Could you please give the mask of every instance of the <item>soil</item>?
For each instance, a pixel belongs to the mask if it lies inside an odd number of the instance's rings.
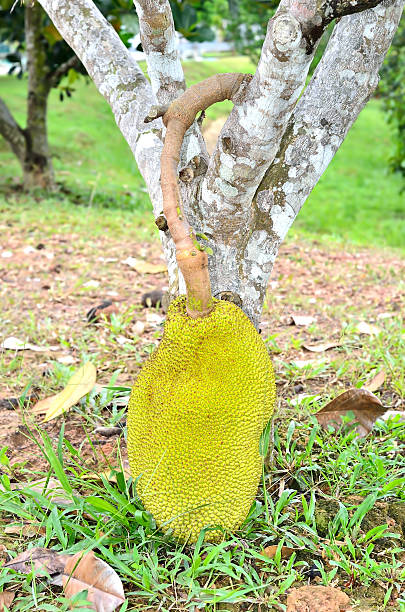
[[[107,384],[114,369],[121,369],[117,384],[130,386],[147,354],[146,348],[152,343],[157,344],[161,331],[162,312],[142,306],[142,297],[146,292],[159,288],[166,289],[166,273],[140,274],[123,261],[129,256],[154,264],[164,264],[160,246],[155,242],[139,244],[116,242],[113,236],[104,235],[86,243],[71,234],[55,234],[47,239],[45,244],[37,243],[21,228],[15,227],[2,250],[13,253],[11,258],[0,260],[0,299],[3,305],[2,338],[14,336],[35,344],[35,331],[45,343],[44,352],[3,350],[6,372],[0,392],[0,446],[7,446],[11,463],[43,469],[46,461],[38,457],[37,445],[27,438],[27,430],[40,425],[56,441],[60,428],[61,418],[43,425],[30,412],[30,407],[43,396],[48,374],[54,362],[70,360],[73,366],[80,364],[84,339],[86,353],[97,353],[98,384]],[[281,353],[273,355],[276,371],[280,362],[323,359],[332,360],[342,358],[338,346],[320,354],[307,352],[301,344],[338,343],[346,317],[378,325],[382,318],[398,314],[401,310],[403,297],[397,283],[404,271],[404,263],[398,255],[367,250],[347,250],[326,248],[319,243],[283,245],[272,275],[261,326],[262,337],[275,336]],[[294,384],[279,371],[278,389],[282,410],[287,408],[282,399],[301,393],[325,393],[325,383],[329,389],[348,386],[347,381],[325,379],[321,376]],[[112,301],[117,314],[128,315],[131,322],[122,332],[113,333],[107,317],[97,323],[88,323],[85,313],[106,300]],[[80,417],[73,412],[65,415],[66,435],[74,445],[82,445],[83,455],[94,459],[94,453]],[[134,336],[135,325],[140,322],[146,327],[140,339],[126,351],[117,351],[117,343]],[[114,441],[92,433],[91,440],[102,449],[101,455],[108,457],[115,452]],[[382,394],[385,405],[401,409],[400,399],[388,387]],[[292,325],[294,315],[312,316],[316,327]],[[17,399],[30,381],[29,400],[21,408]],[[20,371],[6,371],[15,359],[19,359]],[[361,345],[352,349],[361,351]]]

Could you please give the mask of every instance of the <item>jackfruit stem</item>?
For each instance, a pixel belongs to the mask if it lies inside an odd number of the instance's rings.
[[[208,267],[208,257],[206,253],[195,246],[197,242],[195,233],[189,224],[185,216],[178,183],[177,169],[180,158],[180,152],[184,136],[187,130],[192,124],[198,112],[203,111],[213,104],[226,99],[234,100],[240,91],[241,85],[251,80],[252,75],[239,73],[225,73],[215,75],[189,88],[177,99],[170,106],[163,116],[163,122],[166,127],[166,134],[161,159],[161,184],[163,199],[163,210],[176,250],[177,263],[184,277],[187,294],[187,311],[190,317],[197,318],[209,314],[213,308],[213,302]]]

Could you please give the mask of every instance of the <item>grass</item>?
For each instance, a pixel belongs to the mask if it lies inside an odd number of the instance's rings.
[[[338,433],[322,431],[306,410],[299,423],[291,420],[287,431],[274,430],[274,448],[258,496],[240,532],[234,534],[224,533],[224,540],[218,544],[206,544],[200,538],[194,546],[177,545],[168,534],[164,536],[157,530],[152,516],[145,512],[136,494],[136,484],[127,476],[121,463],[102,474],[88,468],[82,461],[80,449],[73,447],[61,428],[56,452],[47,434],[39,430],[30,432],[49,463],[48,472],[35,474],[35,479],[45,478],[42,490],[23,483],[16,490],[9,485],[14,472],[4,453],[1,458],[2,470],[0,497],[2,511],[21,526],[21,544],[24,539],[24,525],[31,524],[38,530],[38,535],[31,538],[31,545],[72,553],[93,550],[115,569],[125,584],[128,610],[237,610],[236,604],[243,602],[249,611],[261,606],[271,610],[285,610],[285,593],[292,586],[305,585],[311,575],[321,585],[350,584],[354,599],[365,590],[380,593],[380,604],[372,610],[385,610],[392,600],[403,609],[400,593],[405,574],[402,560],[401,531],[392,519],[387,525],[387,508],[405,509],[394,500],[404,500],[404,467],[399,458],[405,447],[405,425],[397,421],[380,424],[371,439],[360,440],[344,425]],[[32,608],[33,597],[38,610],[65,610],[65,597],[49,592],[48,584],[33,571],[27,576],[8,570],[1,573],[2,589],[19,588],[19,596],[12,610],[21,612]],[[263,551],[269,545],[279,546],[275,556],[270,559]],[[291,548],[290,558],[284,560],[283,547]],[[55,495],[55,475],[63,492]]]
[[[334,159],[309,198],[298,218],[292,232],[294,237],[304,234],[322,239],[366,245],[387,246],[404,250],[405,222],[405,205],[400,190],[402,185],[400,176],[388,173],[388,160],[392,149],[390,128],[385,121],[382,109],[377,100],[372,100],[360,115]],[[60,103],[58,91],[52,91],[49,106],[49,135],[58,180],[65,184],[67,191],[55,197],[58,203],[61,199],[68,204],[72,200],[91,206],[100,204],[104,207],[143,212],[149,208],[149,200],[141,177],[127,145],[117,129],[109,107],[90,83],[78,80],[73,97]],[[219,60],[200,62],[189,61],[184,63],[187,82],[191,84],[219,72],[233,71],[252,72],[254,68],[247,58],[227,56]],[[26,82],[10,77],[0,77],[0,87],[6,91],[5,99],[18,120],[24,125]],[[19,179],[20,173],[19,167],[4,141],[0,141],[0,158],[6,198],[10,197],[7,185]],[[208,120],[214,120],[228,113],[232,107],[231,102],[225,102],[208,109]]]

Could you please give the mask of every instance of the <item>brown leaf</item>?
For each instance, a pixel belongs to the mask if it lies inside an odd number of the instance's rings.
[[[27,523],[29,522],[22,522],[21,524],[17,524],[7,525],[4,529],[4,533],[8,535],[15,535],[27,537],[27,538],[36,537],[39,535],[46,535],[46,527],[37,522]]]
[[[313,352],[323,352],[341,345],[341,343],[337,342],[332,342],[330,343],[325,343],[313,345],[303,344],[302,347],[307,350]]]
[[[385,381],[386,377],[386,371],[382,370],[376,374],[367,384],[363,385],[363,387],[362,388],[367,390],[371,392],[375,391],[381,387]]]
[[[167,272],[167,267],[164,263],[154,264],[150,262],[143,260],[139,260],[132,257],[128,257],[123,263],[128,265],[132,268],[136,270],[140,274],[156,274],[160,273]]]
[[[271,559],[275,557],[278,547],[278,545],[272,545],[268,546],[263,549],[261,554]],[[282,559],[286,559],[290,558],[294,551],[294,549],[286,546],[282,546],[281,549],[281,557]]]
[[[321,586],[303,586],[303,587],[292,589],[287,598],[287,612],[342,612],[351,610],[350,599],[344,592],[337,588]]]
[[[13,569],[24,574],[30,574],[34,568],[37,573],[46,576],[48,573],[51,578],[51,583],[57,585],[62,585],[62,576],[65,566],[71,555],[64,554],[43,548],[36,547],[25,551],[12,560],[5,564],[4,567],[8,567]]]
[[[53,351],[59,350],[59,346],[40,346],[27,342],[12,336],[5,339],[1,345],[0,348],[12,350],[16,351],[21,350],[30,350],[38,352],[42,352]]]
[[[316,320],[315,318],[309,315],[291,315],[292,320],[294,325],[299,326],[308,326],[315,322]]]
[[[15,596],[15,592],[5,590],[7,591],[0,592],[0,612],[4,612],[5,608],[10,608],[10,606]]]
[[[91,362],[87,362],[77,370],[69,380],[65,388],[61,392],[57,394],[39,401],[33,408],[33,413],[36,414],[46,413],[43,422],[51,420],[65,413],[79,401],[83,397],[92,390],[96,382],[96,368]]]
[[[88,601],[92,603],[92,608],[97,612],[112,612],[125,601],[125,597],[122,583],[116,572],[104,561],[96,557],[92,551],[84,554],[79,552],[68,560],[65,567],[63,579],[63,584],[66,596],[71,597],[80,591],[87,590],[88,594],[87,597]]]
[[[371,431],[376,420],[383,415],[386,411],[378,397],[366,389],[362,388],[351,388],[335,398],[320,410],[315,415],[320,425],[325,428],[330,425],[337,425],[337,429],[341,424],[341,416],[345,416],[347,412],[352,411],[355,416],[354,422],[358,423],[357,430],[359,437],[365,437]]]

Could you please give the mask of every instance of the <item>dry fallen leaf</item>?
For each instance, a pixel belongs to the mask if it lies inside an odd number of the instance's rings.
[[[145,329],[145,325],[142,321],[138,320],[133,326],[132,328],[133,332],[136,336],[140,336],[144,333]]]
[[[287,598],[287,612],[342,612],[350,610],[350,598],[338,588],[319,586],[303,586],[303,587],[292,589]]]
[[[268,546],[263,549],[261,554],[271,559],[275,557],[278,547],[278,545],[272,545]],[[281,557],[282,559],[286,559],[290,558],[294,551],[294,549],[286,546],[282,546],[281,549]]]
[[[362,389],[367,389],[368,391],[373,392],[380,388],[383,384],[385,381],[386,375],[386,371],[382,370],[376,374],[367,384],[363,385]]]
[[[313,345],[305,344],[302,345],[303,348],[311,352],[323,352],[336,347],[340,346],[341,343],[337,342],[333,342],[329,343],[325,343]]]
[[[92,390],[96,382],[96,368],[91,362],[87,362],[79,368],[69,380],[64,390],[57,394],[39,401],[33,408],[33,413],[36,414],[46,413],[43,422],[46,422],[63,414],[76,404],[80,399]]]
[[[66,597],[71,597],[80,591],[87,590],[87,598],[96,612],[112,612],[126,600],[122,583],[117,573],[104,561],[96,557],[92,551],[84,554],[79,552],[68,560],[64,569],[63,582],[64,589]]]
[[[341,417],[345,415],[350,411],[354,413],[355,417],[353,422],[359,423],[356,428],[359,436],[364,438],[371,431],[376,420],[383,415],[386,411],[378,397],[366,389],[362,388],[351,388],[335,398],[320,410],[315,415],[320,425],[325,428],[330,425],[341,426]]]
[[[159,325],[163,322],[164,318],[164,317],[156,313],[151,312],[153,313],[148,312],[146,315],[146,321],[151,324],[158,325]]]
[[[299,326],[308,326],[315,322],[316,320],[313,316],[305,315],[291,315],[292,320],[294,325]]]
[[[156,274],[160,273],[167,272],[167,267],[164,263],[154,264],[144,260],[139,260],[133,257],[129,257],[121,263],[126,264],[137,271],[140,274]]]
[[[4,612],[5,608],[9,609],[13,601],[15,596],[15,592],[13,591],[7,591],[7,590],[0,593],[0,612]]]
[[[25,551],[12,560],[6,563],[3,567],[11,568],[18,572],[25,574],[30,574],[34,568],[38,574],[45,576],[49,575],[51,579],[51,584],[62,586],[62,576],[65,566],[71,555],[64,554],[43,548],[35,547]]]
[[[357,333],[369,335],[378,335],[381,331],[381,329],[374,325],[366,323],[368,322],[361,321],[357,326],[356,324],[355,330]]]
[[[36,537],[39,535],[46,535],[46,527],[37,522],[30,522],[24,522],[17,524],[7,525],[4,529],[4,533],[8,535],[14,535],[23,536],[27,538]]]
[[[15,491],[21,491],[22,495],[28,488],[31,493],[37,493],[56,504],[63,506],[69,505],[71,503],[71,499],[66,498],[66,492],[63,488],[61,483],[55,478],[43,478],[36,481],[26,482],[10,483],[10,488]],[[35,499],[38,504],[42,503],[39,497]],[[5,489],[0,484],[0,491]],[[72,490],[74,494],[78,493],[74,490]]]
[[[394,317],[396,316],[395,312],[382,312],[377,315],[377,319],[382,320],[380,319],[385,319]]]
[[[31,350],[37,352],[43,352],[59,350],[61,349],[59,347],[51,346],[45,347],[32,344],[28,342],[24,342],[24,341],[18,338],[12,336],[5,339],[1,345],[1,348],[5,349],[18,351],[19,350]]]

